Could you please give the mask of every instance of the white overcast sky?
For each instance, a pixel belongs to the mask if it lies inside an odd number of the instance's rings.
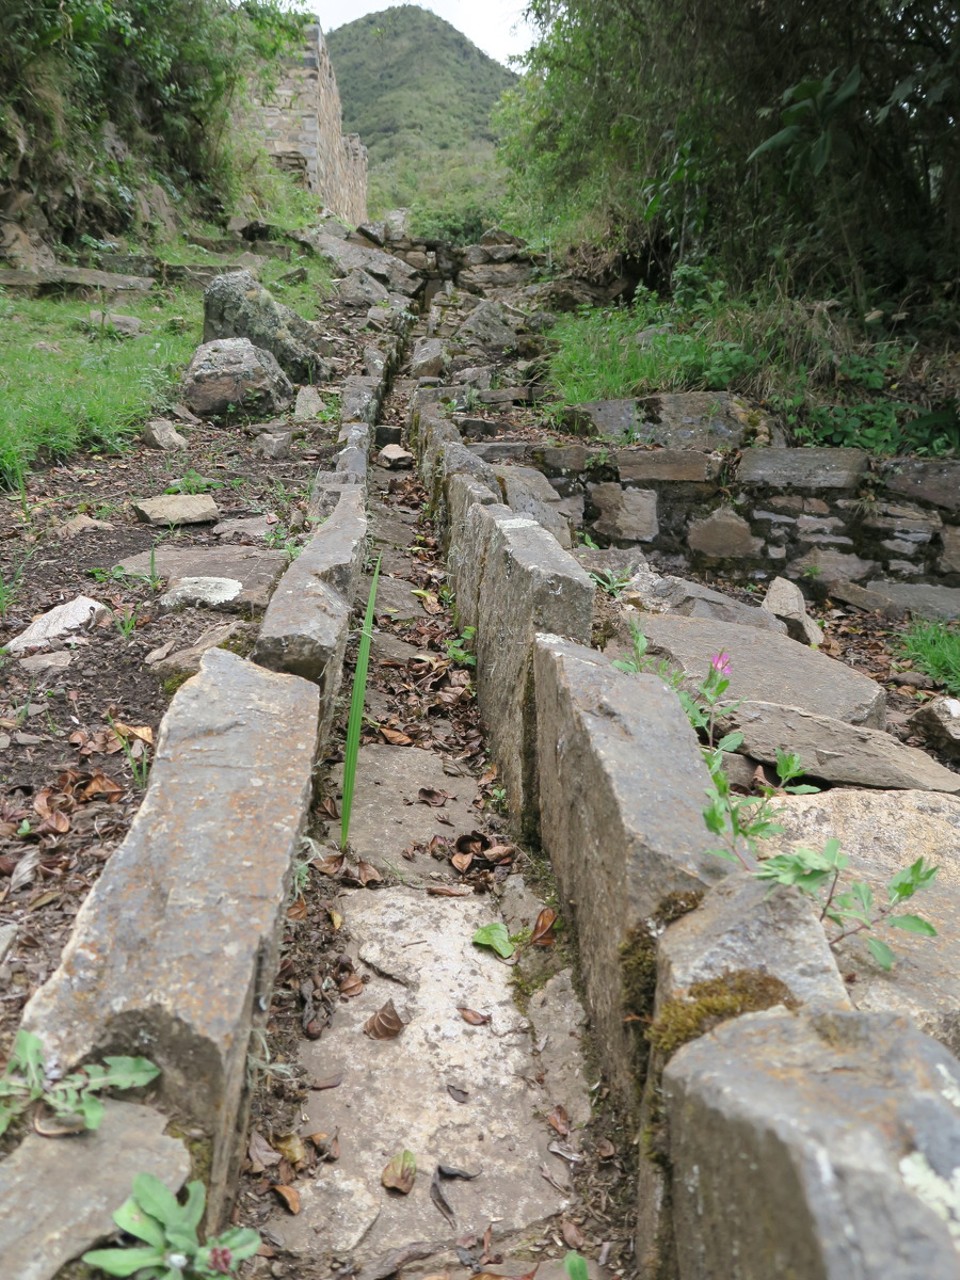
[[[523,22],[524,0],[428,0],[419,6],[430,10],[458,29],[487,54],[505,64],[510,56],[524,53],[533,42],[534,32]],[[383,0],[368,2],[364,0],[306,0],[303,6],[309,13],[318,15],[322,31],[331,31],[370,13],[376,13],[395,6]]]

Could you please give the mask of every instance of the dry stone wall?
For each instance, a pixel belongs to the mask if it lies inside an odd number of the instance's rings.
[[[367,152],[358,135],[343,135],[341,105],[335,74],[319,25],[311,24],[305,29],[305,45],[300,57],[287,60],[278,86],[271,101],[260,108],[262,127],[267,151],[281,167],[295,173],[309,190],[318,194],[329,209],[348,224],[357,225],[366,219],[367,179]]]

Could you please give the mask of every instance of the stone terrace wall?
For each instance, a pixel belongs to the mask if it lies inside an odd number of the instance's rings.
[[[319,25],[312,24],[305,29],[305,46],[300,58],[287,61],[279,84],[271,102],[259,108],[267,151],[280,166],[299,175],[308,189],[318,194],[329,209],[348,224],[357,225],[366,219],[367,179],[367,152],[358,135],[343,135],[341,104],[334,70]]]

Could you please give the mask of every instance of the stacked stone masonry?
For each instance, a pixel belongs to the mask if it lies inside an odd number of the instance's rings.
[[[282,168],[292,171],[310,191],[318,194],[329,209],[345,222],[355,226],[366,218],[367,180],[367,152],[358,135],[343,135],[341,103],[333,67],[319,25],[309,25],[305,31],[305,47],[301,57],[287,61],[271,101],[260,107],[261,125],[267,151]]]

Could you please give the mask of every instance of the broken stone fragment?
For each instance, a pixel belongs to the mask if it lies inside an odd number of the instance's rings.
[[[163,526],[216,522],[219,518],[219,508],[211,496],[203,494],[166,494],[152,498],[134,499],[130,505],[139,519],[150,525]]]
[[[46,645],[49,641],[82,629],[90,629],[107,611],[107,607],[98,601],[80,594],[72,601],[55,607],[39,617],[25,630],[6,644],[6,650],[15,654]]]
[[[936,698],[925,704],[911,716],[908,722],[910,727],[918,731],[930,744],[939,748],[951,759],[960,760],[960,700],[953,698]]]
[[[806,612],[804,595],[797,585],[783,578],[778,576],[771,583],[760,607],[783,621],[786,625],[788,634],[796,641],[818,647],[823,637],[820,629]]]
[[[396,444],[388,444],[380,452],[377,457],[377,461],[380,465],[392,470],[411,469],[414,462],[414,456],[411,452]]]
[[[166,452],[187,448],[187,441],[176,429],[172,423],[164,419],[155,419],[145,424],[141,434],[142,441],[150,447],[157,448]]]

